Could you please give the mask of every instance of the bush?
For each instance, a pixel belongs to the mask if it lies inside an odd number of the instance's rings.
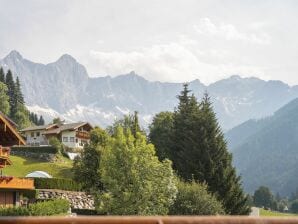
[[[9,207],[7,208],[0,208],[0,216],[29,216],[30,214],[29,210],[27,209],[29,208],[21,207]]]
[[[62,153],[63,151],[63,147],[62,143],[58,140],[59,139],[55,137],[51,137],[49,140],[49,144],[53,147],[54,147],[57,153]]]
[[[49,216],[62,214],[66,214],[69,210],[70,206],[68,201],[64,199],[57,199],[55,200],[47,201],[29,205],[28,208],[24,207],[16,207],[4,208],[0,208],[0,216]]]
[[[23,193],[23,197],[30,199],[37,199],[38,197],[38,193],[39,193],[37,189],[33,189],[35,190],[25,190]]]
[[[72,209],[72,213],[76,213],[78,215],[85,215],[89,216],[96,215],[102,215],[100,214],[95,210],[87,209]]]
[[[34,204],[30,204],[28,208],[31,216],[49,216],[62,214],[66,214],[68,211],[70,207],[69,203],[67,200],[63,199],[58,199],[54,200],[42,202],[41,202]]]
[[[291,211],[294,213],[298,213],[298,200],[294,200],[291,204]]]
[[[57,189],[71,191],[81,191],[82,189],[82,185],[78,183],[71,179],[50,178],[49,178],[34,178],[34,185],[36,189]]]
[[[176,199],[174,203],[170,209],[170,215],[209,215],[224,214],[224,210],[222,204],[212,195],[207,191],[207,185],[194,182],[187,183],[179,181],[177,185],[178,189],[178,193]]]
[[[22,152],[39,153],[43,153],[54,154],[58,153],[58,151],[55,147],[51,146],[13,146],[15,147],[11,147],[12,152],[19,152],[24,151]]]

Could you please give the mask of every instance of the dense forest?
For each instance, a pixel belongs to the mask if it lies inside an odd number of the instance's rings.
[[[39,125],[43,125],[45,122],[42,116],[38,117],[38,115],[31,112],[26,108],[23,95],[21,89],[21,85],[18,76],[15,81],[12,73],[9,69],[6,74],[3,69],[4,68],[0,68],[0,111],[9,117],[17,124],[19,129],[21,129],[29,126],[32,124]]]

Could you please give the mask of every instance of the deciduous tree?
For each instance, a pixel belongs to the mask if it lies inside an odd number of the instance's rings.
[[[167,215],[170,206],[173,202],[177,191],[175,184],[175,180],[170,160],[165,160],[161,163],[155,154],[155,150],[153,145],[146,142],[146,137],[139,132],[136,133],[136,138],[128,131],[126,134],[120,125],[116,130],[112,144],[103,150],[100,164],[101,178],[105,191],[100,193],[97,202],[97,209],[102,212],[112,215]]]

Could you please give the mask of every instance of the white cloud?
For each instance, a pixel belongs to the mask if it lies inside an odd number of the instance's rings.
[[[95,51],[90,52],[96,66],[100,69],[100,73],[114,75],[122,74],[133,70],[150,80],[173,81],[182,81],[194,79],[196,78],[195,72],[199,70],[199,68],[204,66],[193,53],[183,46],[177,43],[169,43],[171,44],[157,45],[153,45],[152,47],[142,48],[137,51],[126,52],[116,51],[109,52]]]
[[[216,37],[223,38],[226,40],[233,41],[237,41],[237,40],[258,44],[270,44],[271,40],[270,36],[267,34],[263,32],[253,33],[247,33],[239,31],[234,25],[225,23],[218,24],[218,25],[214,23],[208,18],[201,18],[199,24],[195,25],[194,27],[198,34],[212,36]]]
[[[215,80],[223,78],[233,74],[240,74],[243,76],[264,75],[260,68],[244,65],[240,65],[235,62],[221,62],[221,59],[227,57],[228,52],[213,49],[206,51],[201,51],[187,46],[180,43],[169,43],[171,44],[155,45],[150,47],[138,49],[138,50],[129,52],[119,51],[106,52],[100,51],[91,51],[90,54],[92,58],[93,64],[101,74],[117,75],[127,73],[133,70],[140,75],[141,75],[150,80],[181,82],[190,81],[195,79],[199,79],[204,83],[210,83]],[[213,60],[209,63],[208,60],[201,60],[201,58],[208,58],[206,57],[217,58],[219,62],[215,64]],[[191,42],[191,46],[193,46],[194,42]]]

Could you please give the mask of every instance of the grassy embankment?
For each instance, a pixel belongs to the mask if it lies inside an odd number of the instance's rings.
[[[280,217],[286,217],[297,216],[298,214],[288,213],[284,213],[273,211],[266,210],[264,209],[260,209],[260,216],[264,216],[262,217],[266,216],[269,217],[267,216],[275,217],[273,216]]]
[[[7,167],[3,169],[3,173],[4,175],[20,177],[24,177],[29,173],[35,171],[44,171],[48,173],[54,177],[61,178],[71,178],[72,176],[71,167],[72,169],[72,161],[63,157],[59,158],[59,162],[52,163],[46,162],[42,162],[38,160],[30,158],[26,158],[18,156],[10,156],[11,162],[12,160],[12,165]]]

